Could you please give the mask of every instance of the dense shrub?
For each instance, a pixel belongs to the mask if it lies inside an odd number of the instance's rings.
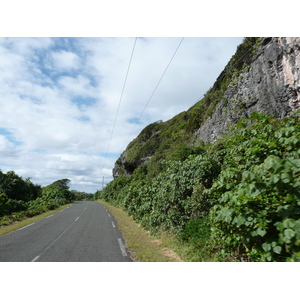
[[[109,188],[109,191],[119,195],[123,194],[124,203],[124,207],[135,219],[140,221],[143,225],[153,231],[160,227],[168,229],[174,229],[179,232],[184,228],[186,222],[191,219],[201,217],[207,214],[210,208],[210,204],[207,199],[202,193],[203,190],[210,187],[213,181],[219,174],[221,167],[219,163],[211,158],[206,156],[199,155],[183,161],[172,161],[166,164],[163,171],[150,183],[144,180],[133,177],[130,185],[123,188],[123,190],[116,190]],[[114,185],[116,189],[119,181],[118,180]],[[115,199],[116,195],[111,198]]]
[[[204,245],[217,254],[218,260],[257,261],[298,261],[300,256],[300,180],[299,176],[300,164],[300,134],[299,113],[281,120],[255,112],[249,119],[243,119],[216,143],[197,148],[180,147],[170,156],[179,160],[162,161],[159,174],[149,180],[146,164],[141,170],[137,169],[130,178],[120,177],[110,183],[101,194],[108,201],[124,207],[126,211],[145,227],[154,233],[160,228],[173,231],[183,240],[188,242],[198,249]]]
[[[299,183],[300,133],[299,118],[298,114],[282,120],[275,120],[260,113],[256,113],[248,120],[241,120],[231,135],[226,137],[226,143],[222,151],[226,150],[221,173],[207,194],[215,204],[211,212],[211,218],[214,243],[221,247],[220,257],[224,259],[230,257],[238,260],[271,261],[297,260],[300,242],[300,232],[298,227],[300,204]],[[283,227],[288,223],[291,228]],[[248,128],[245,124],[251,124]]]
[[[7,172],[7,174],[3,174],[0,170],[0,225],[6,225],[16,221],[42,213],[51,210],[55,209],[60,206],[70,202],[74,200],[76,194],[69,191],[69,179],[64,179],[58,180],[42,189],[39,185],[34,185],[29,178],[24,180],[12,171]],[[80,194],[76,196],[87,196],[87,193]],[[9,198],[14,197],[16,198]]]
[[[24,180],[21,176],[19,176],[13,171],[8,171],[5,175],[0,169],[0,193],[2,193],[6,195],[9,199],[20,200],[27,202],[33,199],[37,198],[40,192],[41,188],[39,185],[35,185],[30,181],[30,177]]]
[[[21,211],[26,209],[28,205],[24,201],[20,200],[9,199],[6,194],[2,193],[1,195],[0,193],[0,217],[6,215],[11,214],[16,212]]]
[[[223,257],[230,256],[238,250],[239,255],[244,254],[253,260],[258,261],[282,261],[300,258],[300,159],[282,159],[276,156],[269,156],[262,165],[254,166],[248,171],[243,171],[240,183],[228,191],[223,194],[219,200],[219,204],[214,206],[211,212],[211,216],[213,225],[212,231],[213,233],[212,238],[222,246],[223,251],[222,253]]]

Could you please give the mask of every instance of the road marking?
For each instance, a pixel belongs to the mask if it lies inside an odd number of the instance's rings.
[[[39,256],[35,257],[32,261],[33,262],[35,261],[45,252],[58,240],[68,231],[79,218],[81,216],[78,216],[75,221],[74,221],[53,241],[41,252]],[[33,223],[29,225],[35,224]]]
[[[108,214],[109,217],[112,217],[110,216],[112,215]]]
[[[63,234],[61,234],[51,243],[43,250],[39,256],[38,256],[33,260],[32,261],[32,262],[39,258],[42,254],[52,246],[64,233],[76,222],[74,221],[66,230],[61,233]]]
[[[33,225],[34,224],[36,223],[31,223],[33,224],[30,224],[19,229],[17,230],[21,230]]]
[[[115,228],[116,227],[113,221],[112,224],[113,228]]]
[[[49,218],[53,216],[54,215],[51,215],[49,216],[45,218]]]
[[[119,246],[123,256],[127,256],[127,254],[124,246],[122,242],[121,238],[118,238],[118,240]]]
[[[37,256],[30,262],[35,262],[40,256],[41,255]]]

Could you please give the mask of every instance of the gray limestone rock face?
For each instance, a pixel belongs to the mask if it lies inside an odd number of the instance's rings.
[[[254,112],[259,111],[264,113],[273,115],[278,118],[282,118],[287,116],[292,112],[300,109],[300,38],[265,38],[253,59],[248,69],[240,74],[238,78],[228,87],[224,94],[224,100],[219,103],[215,111],[209,119],[197,130],[196,134],[197,140],[201,140],[205,142],[213,142],[227,129],[229,124],[233,124],[243,117],[248,117]]]

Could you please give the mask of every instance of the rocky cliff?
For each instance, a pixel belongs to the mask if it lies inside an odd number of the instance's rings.
[[[224,99],[218,105],[214,113],[196,132],[197,139],[207,142],[212,142],[217,138],[225,131],[229,124],[234,123],[242,117],[249,117],[254,111],[260,111],[269,114],[273,114],[276,118],[281,118],[300,108],[300,38],[264,38],[261,43],[246,70],[240,73],[238,78],[235,78],[224,93]]]
[[[206,143],[215,141],[230,125],[236,123],[241,117],[249,117],[253,112],[258,111],[273,115],[278,118],[282,118],[300,108],[300,38],[284,37],[272,38],[251,38],[245,39],[216,81],[213,87],[202,100],[186,112],[181,113],[168,122],[161,122],[147,126],[135,140],[131,142],[116,163],[113,172],[113,176],[130,175],[139,166],[147,162],[160,159],[165,157],[164,153],[169,153],[176,148],[176,145],[195,145],[202,141]]]

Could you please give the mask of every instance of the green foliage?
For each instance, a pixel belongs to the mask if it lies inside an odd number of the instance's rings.
[[[58,180],[54,182],[46,187],[48,189],[55,189],[63,191],[64,190],[69,190],[69,188],[70,180],[68,179],[62,179]]]
[[[194,253],[193,259],[209,259],[209,253],[215,253],[218,260],[227,261],[298,261],[300,250],[300,177],[300,134],[299,113],[281,120],[255,112],[249,119],[243,119],[225,135],[215,143],[197,148],[179,146],[169,160],[160,161],[160,170],[158,174],[149,178],[151,162],[138,168],[131,177],[120,177],[110,183],[102,192],[105,200],[123,207],[137,221],[153,233],[161,229],[174,231],[184,241],[192,246]]]
[[[132,180],[128,186],[123,185],[122,190],[118,190],[119,199],[124,201],[123,204],[128,213],[141,222],[146,227],[154,232],[159,226],[168,229],[172,228],[179,233],[187,221],[193,218],[202,217],[208,213],[210,206],[208,199],[202,193],[203,190],[210,187],[213,181],[218,175],[221,168],[219,164],[211,158],[199,155],[183,161],[172,161],[167,163],[166,170],[162,172],[150,183],[144,180],[132,177]],[[118,196],[112,195],[105,191],[105,198],[110,202]],[[115,195],[117,186],[121,186],[118,181],[112,184],[115,189],[109,188],[109,192],[113,191]],[[122,202],[118,201],[119,205]]]
[[[55,209],[60,206],[72,202],[74,199],[74,194],[69,191],[69,187],[70,179],[62,179],[56,181],[49,185],[43,188],[42,191],[41,196],[34,200],[30,202],[28,209],[28,215],[32,216],[51,210]]]
[[[15,214],[19,212],[23,211],[27,209],[30,201],[36,199],[40,193],[41,189],[40,185],[34,185],[30,180],[30,178],[24,179],[16,174],[14,171],[10,171],[5,174],[0,170],[0,217],[11,214]]]
[[[188,156],[195,155],[203,154],[205,150],[201,147],[197,147],[193,146],[181,145],[178,150],[173,154],[171,159],[177,161],[177,160],[182,161],[184,161],[190,157]]]
[[[213,226],[213,238],[221,242],[223,249],[227,249],[229,252],[233,249],[239,248],[240,254],[244,252],[252,259],[256,261],[281,261],[292,256],[300,251],[300,228],[297,224],[300,219],[300,159],[282,159],[276,156],[271,155],[260,165],[251,167],[249,171],[243,171],[240,183],[230,190],[224,193],[219,200],[219,204],[215,205],[211,211],[211,215]]]
[[[122,198],[125,192],[126,187],[129,185],[132,180],[132,178],[130,177],[120,176],[106,185],[106,186],[101,193],[101,198],[107,199],[107,203],[108,202],[116,206],[118,206],[122,205],[123,201],[123,199]]]
[[[295,259],[299,250],[297,239],[300,235],[294,230],[294,239],[288,239],[284,234],[290,235],[291,231],[280,231],[280,225],[285,218],[299,220],[300,207],[299,174],[300,167],[299,162],[300,155],[299,146],[300,127],[298,114],[282,120],[275,120],[256,112],[249,120],[242,120],[233,131],[233,136],[227,136],[227,141],[222,150],[226,153],[223,159],[223,166],[220,175],[208,192],[208,196],[214,201],[215,205],[210,213],[213,233],[212,237],[223,250],[219,253],[222,259],[233,257],[239,260],[270,261],[281,261]],[[245,127],[246,123],[253,125]]]
[[[7,195],[3,193],[1,194],[0,195],[0,217],[6,215],[20,211],[21,211],[27,208],[27,203],[23,202],[25,201],[19,200],[9,199]]]
[[[69,186],[70,180],[66,179],[58,180],[42,189],[39,185],[34,185],[29,178],[24,180],[13,171],[10,171],[5,174],[0,171],[0,225],[6,225],[16,221],[42,213],[73,201],[78,194],[69,191]],[[88,194],[84,193],[86,198]]]
[[[209,217],[207,216],[200,219],[193,219],[187,222],[183,230],[178,237],[180,241],[182,241],[190,247],[187,252],[188,258],[189,256],[189,261],[211,261],[214,250],[212,246],[210,241],[211,237],[211,230],[210,226]]]
[[[94,198],[94,194],[90,193],[82,192],[74,190],[71,190],[71,194],[73,199],[75,200],[73,201],[91,201],[95,200]]]
[[[195,244],[199,245],[203,245],[205,242],[209,240],[211,233],[210,227],[208,226],[209,222],[208,217],[203,217],[205,218],[197,219],[193,219],[187,222],[185,227],[183,231],[181,232],[180,237],[182,240],[187,241],[189,240]]]
[[[8,198],[16,200],[21,200],[25,202],[27,202],[31,200],[31,199],[35,199],[39,195],[41,188],[39,185],[34,185],[30,180],[30,178],[24,179],[16,174],[14,171],[10,171],[5,174],[0,171],[0,193],[6,194]]]

